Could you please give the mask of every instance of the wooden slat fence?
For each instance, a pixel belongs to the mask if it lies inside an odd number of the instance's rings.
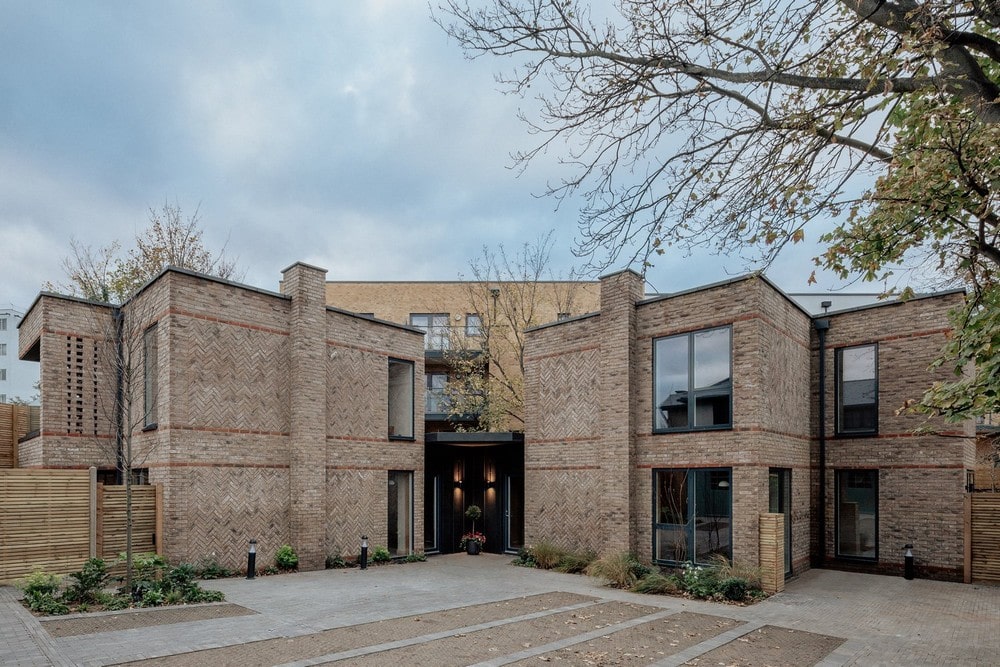
[[[971,539],[972,543],[971,566],[971,581],[996,583],[1000,584],[1000,493],[971,493],[972,514]]]
[[[62,575],[79,569],[92,554],[112,560],[125,550],[125,488],[121,486],[104,486],[96,483],[96,472],[85,470],[0,469],[0,583],[10,583],[39,570]],[[136,553],[154,551],[161,553],[162,504],[159,486],[133,486],[133,548]]]
[[[17,453],[18,441],[28,433],[39,429],[40,410],[38,406],[33,406],[9,404],[0,404],[0,469],[13,468],[17,467]]]

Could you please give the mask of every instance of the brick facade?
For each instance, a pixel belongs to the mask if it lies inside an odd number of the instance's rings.
[[[760,516],[769,513],[775,475],[790,477],[790,497],[786,499],[791,539],[791,568],[794,573],[809,567],[818,551],[818,341],[813,318],[762,277],[747,277],[687,292],[642,300],[640,276],[627,271],[603,278],[600,313],[530,330],[526,353],[526,430],[525,463],[528,507],[525,524],[528,542],[547,539],[568,547],[604,550],[630,549],[645,561],[654,560],[654,471],[719,469],[731,479],[731,553],[734,560],[755,564],[759,561]],[[947,311],[960,303],[963,296],[952,293],[830,314],[827,342],[826,523],[826,564],[887,572],[902,566],[903,543],[916,544],[919,571],[931,576],[960,579],[965,543],[962,524],[964,471],[973,463],[972,426],[935,436],[914,436],[923,419],[894,412],[938,377],[926,370],[942,346],[948,327]],[[654,346],[658,339],[725,326],[731,331],[731,426],[659,432],[654,427]],[[833,428],[835,401],[834,350],[840,346],[878,342],[878,437],[838,438]],[[878,558],[849,559],[837,557],[836,473],[847,469],[878,470]]]
[[[387,414],[389,357],[414,362],[414,407],[418,411],[423,399],[423,345],[420,331],[363,318],[325,306],[325,270],[297,263],[284,272],[284,294],[272,293],[176,269],[167,269],[122,308],[128,327],[125,347],[135,347],[132,362],[132,427],[137,467],[148,468],[150,482],[164,484],[164,554],[174,563],[213,556],[232,568],[244,563],[249,538],[258,539],[259,563],[268,564],[281,543],[293,544],[304,569],[322,568],[327,554],[356,554],[362,533],[375,545],[387,543],[387,486],[389,470],[412,471],[415,489],[422,485],[423,431],[418,418],[413,439],[389,439]],[[41,363],[42,426],[39,436],[20,445],[19,464],[26,467],[114,467],[112,412],[115,382],[107,357],[115,310],[108,306],[43,293],[29,311],[21,331],[21,354]],[[142,332],[154,323],[157,346],[156,425],[143,424]],[[415,550],[421,546],[422,522],[418,498],[410,534]]]

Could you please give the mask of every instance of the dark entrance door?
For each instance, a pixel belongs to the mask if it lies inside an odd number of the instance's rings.
[[[499,442],[454,442],[459,438],[509,437],[516,434],[442,433],[434,434],[439,438],[447,437],[449,442],[427,440],[425,462],[425,549],[432,553],[452,553],[458,551],[463,533],[473,530],[473,522],[464,516],[469,505],[478,505],[483,515],[475,521],[475,530],[486,535],[483,551],[500,554],[519,548],[523,542],[523,441]],[[427,530],[436,532],[436,549],[430,548],[434,539]],[[437,516],[431,516],[436,506]]]

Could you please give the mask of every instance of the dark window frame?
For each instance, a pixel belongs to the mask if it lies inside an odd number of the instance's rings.
[[[653,406],[652,416],[652,433],[657,434],[717,430],[729,430],[733,428],[734,399],[733,366],[733,328],[731,324],[652,338],[652,370],[651,374]],[[672,340],[682,338],[687,338],[688,380],[687,426],[662,426],[658,425],[657,366],[657,348],[660,341]],[[723,392],[716,388],[694,389],[695,367],[695,358],[694,343],[696,334],[728,329],[729,341],[728,359],[729,363],[729,379],[728,392]],[[729,399],[728,423],[699,426],[695,425],[695,411],[696,399],[713,397],[727,395]]]
[[[732,467],[666,467],[652,469],[651,518],[651,551],[653,564],[678,566],[690,561],[697,565],[707,565],[711,563],[697,561],[697,517],[702,516],[698,506],[699,490],[691,480],[696,478],[696,473],[708,473],[710,485],[714,476],[725,475],[724,479],[728,484],[728,515],[714,515],[728,517],[729,524],[727,529],[726,540],[728,547],[728,558],[732,560],[733,544],[733,511],[734,479]],[[659,475],[678,472],[685,474],[685,506],[691,515],[691,528],[686,527],[688,522],[681,524],[657,521],[658,511]],[[686,560],[676,560],[657,558],[657,550],[658,530],[684,525],[686,541]],[[690,553],[693,546],[696,553]]]
[[[387,365],[387,436],[389,440],[415,441],[416,437],[415,422],[416,400],[415,364],[412,360],[408,360],[389,357]],[[393,424],[392,369],[394,364],[408,366],[410,383],[409,408],[410,416],[409,434],[399,434],[393,433]]]
[[[835,491],[835,503],[834,510],[835,523],[834,542],[835,554],[838,559],[867,562],[878,562],[880,545],[879,540],[880,512],[879,479],[879,470],[870,468],[862,469],[851,469],[835,469],[834,479]],[[841,552],[841,479],[843,475],[862,475],[870,476],[870,486],[857,486],[853,488],[871,488],[874,494],[875,508],[874,524],[873,528],[874,556],[865,556],[854,554],[845,554]]]
[[[835,349],[835,377],[835,433],[837,437],[865,437],[879,434],[879,344],[875,342],[841,347]],[[848,428],[844,426],[844,411],[845,405],[843,395],[843,383],[842,374],[844,369],[843,356],[845,351],[855,350],[871,347],[874,352],[874,364],[872,381],[874,382],[874,400],[871,406],[874,427],[869,428],[865,427]]]
[[[158,323],[154,323],[143,331],[143,430],[152,430],[158,426],[158,403],[157,399],[158,387],[159,358],[158,351]]]

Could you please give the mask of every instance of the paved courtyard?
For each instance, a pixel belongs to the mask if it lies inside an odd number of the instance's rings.
[[[637,595],[603,587],[591,578],[512,567],[509,557],[451,555],[421,563],[243,579],[212,581],[205,586],[225,591],[227,602],[209,606],[82,615],[39,621],[19,605],[15,588],[0,588],[0,665],[19,665],[347,665],[731,665],[1000,665],[1000,588],[817,570],[790,581],[786,591],[749,608],[658,596]]]

